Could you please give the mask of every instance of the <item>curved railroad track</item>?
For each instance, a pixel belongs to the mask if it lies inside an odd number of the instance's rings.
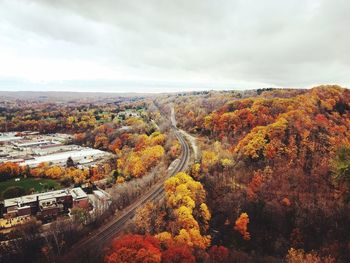
[[[87,254],[83,251],[89,251],[99,249],[103,247],[110,242],[116,237],[121,234],[130,219],[131,220],[134,216],[137,209],[147,202],[159,200],[164,197],[164,181],[177,173],[185,170],[189,161],[190,155],[190,148],[184,137],[174,125],[173,127],[175,134],[181,145],[181,150],[180,161],[173,168],[163,180],[155,185],[143,195],[126,208],[124,209],[123,213],[98,229],[88,237],[82,240],[73,246],[68,253],[64,254],[60,259],[59,262],[88,262],[86,258]]]

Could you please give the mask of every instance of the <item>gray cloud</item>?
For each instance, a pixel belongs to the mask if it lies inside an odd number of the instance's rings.
[[[271,86],[305,87],[323,83],[337,83],[348,86],[350,82],[350,54],[348,50],[350,39],[348,32],[350,24],[350,2],[345,0],[294,0],[290,1],[270,0],[259,1],[245,0],[219,0],[215,1],[195,0],[166,1],[162,0],[134,1],[108,0],[92,1],[77,0],[55,1],[40,0],[34,1],[6,1],[0,1],[0,48],[10,50],[11,55],[2,54],[7,62],[13,57],[14,62],[37,66],[37,70],[33,74],[24,67],[20,70],[8,70],[0,63],[0,80],[4,79],[1,89],[11,88],[11,78],[21,79],[20,84],[27,80],[42,83],[37,87],[47,89],[61,87],[56,82],[70,84],[93,82],[92,87],[111,90],[122,91],[131,87],[137,91],[152,91],[152,82],[158,92],[160,86],[182,89],[190,87],[202,88],[251,88]],[[40,77],[41,68],[46,69],[47,75]],[[71,61],[76,61],[72,69],[68,70]],[[76,69],[81,65],[81,73]],[[21,86],[16,82],[15,89]],[[79,89],[84,85],[76,84]]]

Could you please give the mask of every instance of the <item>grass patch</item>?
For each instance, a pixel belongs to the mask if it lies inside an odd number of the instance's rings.
[[[16,186],[19,187],[23,188],[25,190],[26,194],[29,194],[31,189],[34,189],[35,192],[41,192],[46,191],[50,189],[57,189],[61,188],[60,184],[59,183],[55,181],[50,179],[34,178],[20,178],[20,181],[15,181],[15,179],[11,179],[3,182],[0,182],[0,199],[3,199],[3,193],[7,188]]]

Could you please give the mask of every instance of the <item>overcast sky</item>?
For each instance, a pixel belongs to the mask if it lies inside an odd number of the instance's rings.
[[[309,87],[319,84],[336,84],[350,86],[350,0],[210,0],[156,0],[95,1],[79,0],[56,1],[46,0],[0,0],[0,90],[58,90],[81,91],[146,92],[217,89],[248,89],[266,87]]]

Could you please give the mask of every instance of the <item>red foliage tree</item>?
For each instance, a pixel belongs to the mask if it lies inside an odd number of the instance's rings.
[[[118,239],[113,242],[111,251],[105,258],[106,263],[126,262],[135,263],[140,263],[144,262],[155,263],[161,262],[161,254],[159,242],[156,238],[148,235],[144,236],[140,235],[126,235]]]
[[[227,248],[223,246],[219,246],[213,245],[209,250],[209,252],[210,262],[215,263],[222,263],[229,262],[229,252]]]
[[[163,252],[162,257],[162,262],[167,263],[196,263],[195,258],[192,254],[192,252],[190,248],[186,246],[172,246]]]
[[[258,172],[254,172],[254,175],[251,181],[248,185],[247,190],[247,195],[250,201],[251,200],[255,200],[257,197],[257,193],[259,190],[263,182],[263,177],[261,171],[256,171]]]

